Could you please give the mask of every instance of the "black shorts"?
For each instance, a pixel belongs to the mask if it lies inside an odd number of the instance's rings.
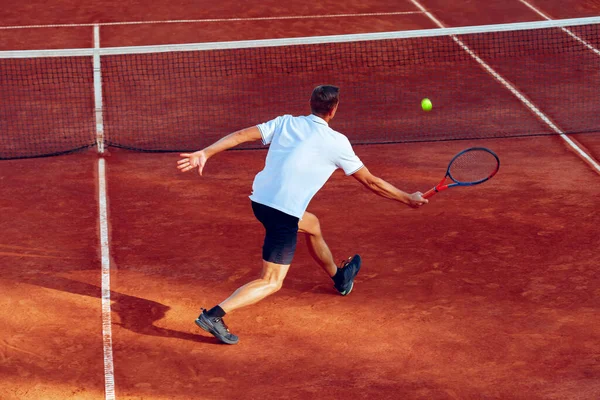
[[[252,201],[252,207],[255,217],[264,225],[266,232],[262,252],[262,256],[263,260],[274,263],[283,265],[287,265],[291,264],[296,248],[299,218],[290,215],[270,207]]]

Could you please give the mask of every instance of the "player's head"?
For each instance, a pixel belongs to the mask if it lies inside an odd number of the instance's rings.
[[[339,88],[331,85],[319,85],[313,91],[310,100],[311,112],[316,115],[322,117],[327,116],[335,112],[339,103]]]

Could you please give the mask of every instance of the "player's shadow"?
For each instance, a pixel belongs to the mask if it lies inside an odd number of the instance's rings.
[[[119,316],[119,322],[113,321],[113,325],[117,325],[134,332],[145,335],[154,336],[209,343],[221,343],[215,338],[154,326],[154,322],[163,319],[170,307],[154,301],[111,291],[111,310]],[[28,274],[12,277],[20,282],[79,295],[101,298],[101,288],[98,286],[48,274]]]

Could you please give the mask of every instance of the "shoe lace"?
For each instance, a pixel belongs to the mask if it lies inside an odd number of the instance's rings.
[[[220,317],[216,317],[215,319],[214,317],[214,322],[219,323],[221,323],[223,327],[224,327],[226,331],[230,333],[228,326],[226,325],[224,320]],[[206,309],[202,308],[201,309],[202,312],[206,311]]]
[[[224,320],[222,318],[218,317],[217,317],[213,320],[218,323],[220,322],[225,329],[226,331],[230,333],[230,332],[227,325],[226,325]]]
[[[340,268],[344,268],[345,267],[349,264],[353,257],[351,256],[346,259],[341,261],[340,264]]]

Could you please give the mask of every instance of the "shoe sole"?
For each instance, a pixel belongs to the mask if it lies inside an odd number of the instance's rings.
[[[238,341],[232,341],[220,336],[216,331],[199,319],[196,319],[195,322],[197,326],[209,333],[218,339],[222,342],[228,344],[237,344]]]

